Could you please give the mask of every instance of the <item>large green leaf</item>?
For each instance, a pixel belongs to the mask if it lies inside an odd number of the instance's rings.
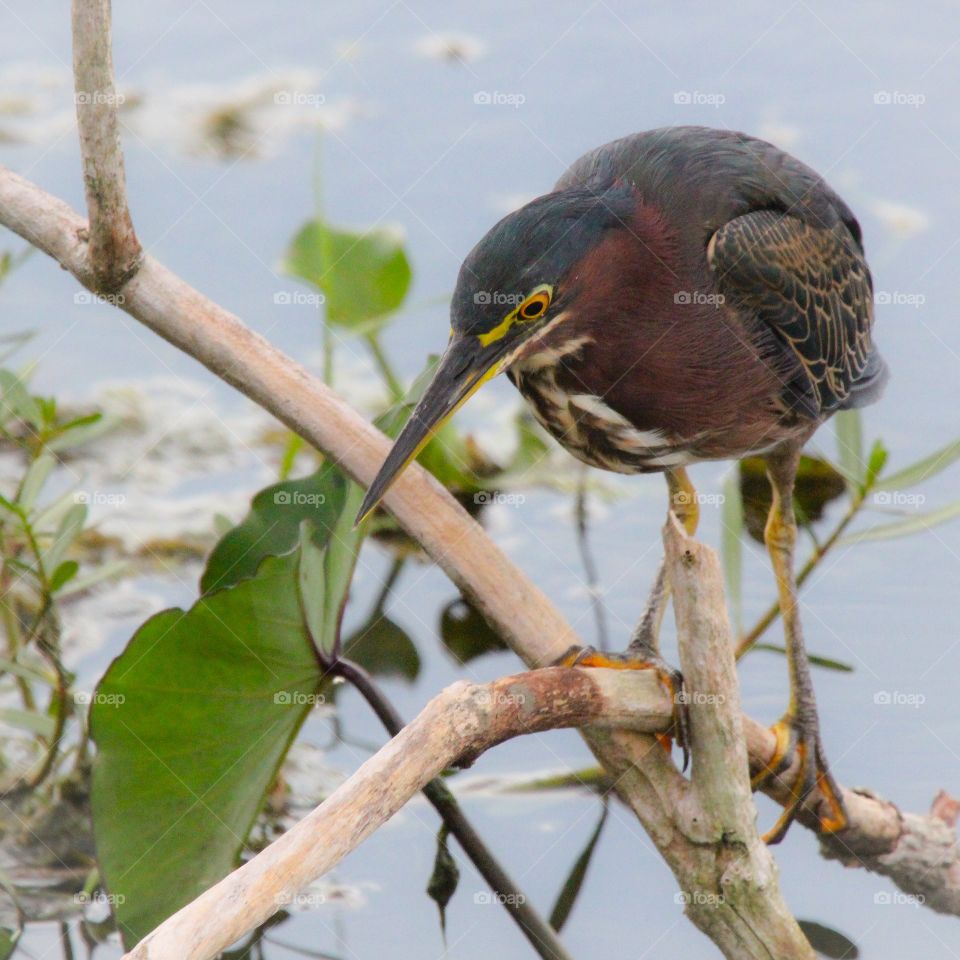
[[[295,237],[282,264],[283,271],[315,285],[325,294],[327,320],[331,323],[368,333],[378,328],[386,317],[402,305],[411,281],[412,271],[404,250],[402,233],[396,228],[382,227],[363,232],[353,232],[334,227],[314,218],[305,224]]]
[[[302,620],[298,587],[298,553],[265,560],[254,578],[202,599],[188,611],[166,610],[146,622],[108,670],[98,688],[91,714],[91,728],[98,750],[92,780],[92,804],[98,859],[106,887],[117,899],[117,917],[126,945],[132,945],[162,920],[228,873],[233,867],[290,742],[314,702],[320,678],[315,652]]]
[[[242,522],[225,534],[213,550],[201,579],[201,591],[205,594],[229,586],[254,575],[261,561],[268,556],[276,556],[293,550],[298,543],[301,522],[308,521],[313,525],[317,546],[325,544],[335,523],[342,512],[346,493],[346,483],[340,471],[331,464],[326,464],[316,472],[307,477],[275,484],[259,492],[253,499],[250,512]]]

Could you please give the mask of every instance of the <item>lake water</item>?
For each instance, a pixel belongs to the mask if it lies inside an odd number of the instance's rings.
[[[121,89],[143,100],[129,115],[125,145],[132,212],[140,237],[151,253],[294,356],[314,362],[321,342],[314,307],[276,304],[275,294],[298,289],[275,268],[292,234],[314,209],[315,119],[325,119],[322,171],[327,216],[346,225],[402,225],[415,269],[414,308],[391,327],[384,341],[406,377],[447,337],[446,306],[461,258],[492,222],[521,200],[543,192],[585,150],[637,129],[689,122],[743,130],[773,139],[824,174],[860,216],[878,293],[877,339],[894,372],[886,396],[864,416],[867,436],[884,438],[895,470],[960,434],[960,349],[956,313],[957,259],[960,255],[960,21],[955,4],[678,3],[656,10],[619,2],[450,5],[438,2],[315,4],[187,1],[115,6],[115,56]],[[960,791],[960,715],[955,708],[960,642],[955,609],[960,568],[959,522],[917,536],[837,550],[804,590],[805,625],[810,649],[853,663],[854,674],[815,673],[827,750],[838,780],[875,789],[909,811],[925,811],[938,788]],[[311,956],[411,958],[529,956],[526,945],[468,864],[449,910],[446,949],[425,887],[432,865],[437,818],[417,799],[334,872],[351,896],[299,915],[270,934],[269,960]],[[36,255],[2,289],[3,330],[37,329],[38,387],[86,399],[114,380],[187,393],[176,409],[186,425],[232,423],[249,415],[246,404],[187,359],[108,306],[75,302],[72,278]],[[682,915],[673,879],[632,817],[615,806],[564,939],[574,956],[640,960],[716,954]],[[80,208],[82,196],[69,86],[69,15],[62,3],[0,8],[0,98],[27,100],[29,113],[0,112],[0,160]],[[796,914],[842,930],[870,960],[960,957],[959,922],[901,901],[884,879],[822,862],[811,834],[795,828],[777,852],[785,895]],[[600,815],[596,797],[579,793],[509,796],[479,787],[465,796],[465,809],[539,908],[546,910]],[[592,536],[613,638],[624,643],[655,569],[665,502],[662,481],[652,476],[616,483],[630,494],[594,515]],[[593,628],[566,495],[530,490],[523,505],[487,511],[493,535],[591,640]],[[416,565],[403,572],[388,610],[418,641],[424,665],[416,685],[387,684],[401,712],[410,717],[440,688],[460,675],[485,680],[517,668],[511,654],[488,655],[459,670],[437,641],[439,612],[456,594],[438,569]],[[557,733],[507,744],[481,759],[460,783],[586,766],[591,760],[577,734]],[[101,646],[79,647],[73,665],[92,683],[149,610],[192,601],[195,581],[187,577],[145,581],[132,614],[112,627]],[[776,719],[787,695],[784,661],[756,652],[741,667],[745,707],[758,718]],[[205,151],[198,118],[237,97],[252,103],[250,132],[237,132],[226,157]],[[462,421],[488,437],[518,401],[508,382],[496,382],[467,408]],[[745,622],[767,607],[774,585],[761,549],[746,550]],[[252,455],[222,464],[235,507],[267,480],[269,468]],[[370,545],[359,564],[354,620],[375,591],[389,560]],[[343,696],[343,724],[353,740],[379,742],[382,732],[358,697]],[[956,499],[955,468],[922,487],[925,511]],[[58,956],[56,928],[33,927],[21,955]],[[216,482],[163,487],[171,501],[224,495]],[[701,492],[717,492],[728,465],[704,465],[692,471]],[[344,744],[325,754],[324,763],[347,772],[366,754]],[[344,369],[360,370],[361,346],[345,340],[336,347]],[[719,510],[706,507],[700,536],[719,544]],[[320,718],[306,726],[303,740],[325,746],[329,730]],[[921,706],[884,705],[884,692],[922,695]],[[272,103],[271,85],[298,92],[290,106]],[[814,444],[832,455],[834,439],[826,427]],[[764,823],[776,813],[761,800]]]

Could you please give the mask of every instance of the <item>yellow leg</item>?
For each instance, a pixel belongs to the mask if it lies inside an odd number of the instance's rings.
[[[786,643],[790,684],[790,697],[787,711],[773,729],[777,737],[777,745],[771,761],[753,778],[755,788],[791,766],[795,755],[799,760],[798,773],[790,788],[790,798],[778,822],[764,838],[771,844],[782,839],[797,813],[815,789],[819,788],[829,812],[820,812],[820,829],[825,832],[835,832],[844,828],[847,822],[839,790],[828,770],[821,745],[815,696],[799,617],[794,570],[794,556],[797,534],[792,497],[800,447],[796,445],[768,456],[768,470],[773,496],[765,532],[765,539],[775,575]]]

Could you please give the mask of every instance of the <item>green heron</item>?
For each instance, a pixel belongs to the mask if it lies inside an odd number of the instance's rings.
[[[451,304],[452,336],[430,383],[368,492],[360,516],[369,512],[438,426],[488,380],[504,370],[531,406],[538,421],[574,456],[592,466],[621,473],[663,472],[667,478],[671,509],[691,535],[698,524],[698,499],[684,467],[698,461],[764,456],[774,497],[764,535],[775,573],[788,653],[790,698],[786,713],[774,726],[778,748],[768,765],[754,776],[754,787],[798,764],[787,805],[766,840],[779,841],[817,786],[824,798],[817,812],[821,831],[841,831],[847,822],[841,796],[825,760],[807,654],[798,615],[793,559],[797,534],[792,497],[801,447],[832,413],[875,400],[885,380],[886,366],[871,342],[872,281],[864,256],[860,226],[848,206],[813,170],[767,142],[743,134],[697,127],[674,127],[638,133],[597,148],[574,163],[552,190],[499,221],[466,257]],[[589,666],[653,667],[674,692],[681,678],[660,658],[658,634],[670,587],[662,564],[643,615],[625,654],[612,655],[575,647],[562,662]]]

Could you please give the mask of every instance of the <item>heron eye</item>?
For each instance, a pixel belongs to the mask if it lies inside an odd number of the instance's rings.
[[[535,295],[522,304],[519,310],[519,316],[525,320],[533,320],[542,316],[546,311],[550,302],[549,294],[544,291]]]

